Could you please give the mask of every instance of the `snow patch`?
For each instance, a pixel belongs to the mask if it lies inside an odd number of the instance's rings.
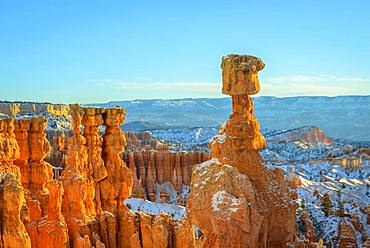
[[[165,213],[172,216],[174,220],[178,220],[177,221],[186,216],[186,212],[185,207],[178,205],[171,204],[157,203],[152,202],[139,198],[129,198],[124,201],[124,204],[130,209],[136,211],[142,211],[150,213],[150,214],[159,215],[162,213]]]

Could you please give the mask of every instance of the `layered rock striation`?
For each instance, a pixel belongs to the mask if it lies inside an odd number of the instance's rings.
[[[193,152],[171,152],[168,148],[158,147],[154,150],[147,150],[125,153],[124,159],[127,163],[134,174],[134,182],[133,193],[135,197],[143,198],[152,201],[158,201],[166,203],[177,203],[182,205],[186,205],[188,194],[188,189],[190,185],[192,169],[194,165],[200,163],[209,159],[209,153]]]
[[[69,115],[69,107],[68,105],[60,104],[42,103],[24,102],[1,102],[0,100],[0,113],[1,113],[14,116],[19,113],[41,112],[46,112],[51,113],[55,115],[62,115],[66,116]]]
[[[221,128],[218,135],[213,138],[209,145],[212,151],[212,159],[194,167],[193,171],[188,208],[188,214],[193,224],[197,225],[204,235],[203,247],[285,247],[288,242],[292,241],[295,230],[295,211],[297,207],[293,200],[294,196],[284,179],[283,171],[277,169],[271,170],[263,165],[259,151],[265,147],[266,142],[260,131],[260,127],[253,113],[254,105],[249,95],[255,94],[259,92],[258,72],[264,68],[264,63],[258,58],[251,56],[228,55],[222,58],[223,87],[222,92],[232,96],[232,113],[227,121]]]
[[[152,138],[149,132],[136,133],[124,132],[127,142],[130,148],[123,153],[121,157],[133,173],[133,183],[132,196],[145,199],[167,203],[175,203],[183,205],[187,203],[193,165],[201,163],[209,159],[211,154],[203,152],[179,152],[171,151],[169,146],[157,142],[158,140]],[[103,140],[101,129],[98,125],[93,128],[86,122],[87,118],[85,117],[84,136],[89,147],[88,152],[89,164],[94,169],[96,177],[104,179],[106,175],[101,149]],[[52,137],[52,145],[51,154],[48,160],[53,166],[54,177],[58,179],[65,167],[66,159],[68,138],[64,135]],[[93,108],[85,108],[92,112]],[[89,117],[90,121],[94,121],[93,117]]]

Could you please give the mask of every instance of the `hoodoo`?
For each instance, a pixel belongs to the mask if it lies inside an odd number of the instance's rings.
[[[43,160],[50,151],[50,146],[45,131],[47,120],[41,116],[16,117],[0,116],[0,248],[34,248],[41,247],[52,248],[63,247],[84,248],[93,247],[97,248],[166,247],[194,247],[194,235],[193,228],[187,218],[177,221],[167,214],[155,215],[131,211],[123,203],[131,195],[133,183],[133,173],[126,165],[121,155],[126,145],[126,139],[120,127],[125,121],[125,109],[117,107],[113,108],[104,108],[82,107],[78,105],[70,105],[72,120],[72,136],[64,140],[66,149],[63,153],[63,173],[54,180],[52,166]]]
[[[259,151],[265,148],[266,142],[260,131],[260,126],[253,113],[254,109],[253,101],[250,96],[259,92],[260,88],[258,73],[265,66],[261,59],[253,56],[232,54],[222,58],[222,77],[223,83],[222,92],[232,96],[232,113],[227,121],[221,128],[218,134],[210,141],[209,145],[212,151],[211,159],[194,167],[191,184],[191,191],[188,206],[188,214],[192,223],[198,226],[204,235],[202,247],[286,247],[287,243],[293,240],[295,229],[295,214],[296,206],[293,200],[294,196],[284,179],[283,172],[279,169],[271,170],[264,166]]]
[[[17,144],[14,132],[14,120],[10,118],[2,118],[0,115],[0,247],[20,247],[31,248],[31,241],[24,224],[21,220],[21,211],[23,206],[24,196],[24,191],[21,184],[20,177],[20,169],[12,162],[19,157],[20,153],[18,144]]]

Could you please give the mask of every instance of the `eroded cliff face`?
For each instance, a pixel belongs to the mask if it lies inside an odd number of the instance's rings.
[[[0,221],[0,247],[31,247],[31,240],[21,219],[21,214],[24,203],[24,191],[21,184],[20,175],[20,169],[12,162],[19,157],[20,153],[18,144],[17,144],[14,132],[14,120],[10,118],[6,118],[4,119],[0,119]]]
[[[65,194],[63,198],[63,211],[69,230],[69,235],[73,247],[128,247],[180,247],[173,243],[173,239],[183,239],[184,233],[188,243],[194,242],[194,235],[186,231],[190,226],[189,221],[176,222],[167,216],[153,216],[140,212],[134,212],[128,209],[122,202],[132,194],[135,172],[130,170],[122,158],[122,153],[126,144],[126,139],[120,127],[124,122],[125,110],[121,108],[104,109],[87,107],[83,108],[77,105],[71,105],[73,124],[73,136],[66,140],[67,148],[65,159],[65,168],[61,177],[65,190]],[[101,125],[105,126],[105,133],[100,136],[99,129]],[[167,239],[167,246],[162,246]]]
[[[122,153],[126,144],[125,136],[119,127],[125,120],[125,110],[121,108],[102,109],[70,105],[73,124],[73,136],[57,140],[59,144],[55,147],[63,156],[58,161],[62,163],[63,171],[58,180],[53,178],[52,166],[43,160],[51,149],[45,133],[46,119],[41,116],[15,119],[9,118],[0,120],[0,187],[1,247],[150,247],[161,247],[165,244],[169,247],[194,247],[194,233],[189,221],[185,219],[179,222],[166,215],[157,216],[129,210],[122,202],[131,195],[133,184],[133,173],[126,165],[122,158]],[[103,135],[99,131],[102,126],[106,127]]]
[[[258,71],[264,68],[263,62],[258,58],[251,56],[228,55],[222,59],[223,79],[223,93],[232,95],[232,114],[216,136],[211,140],[210,145],[212,159],[194,167],[193,171],[188,208],[188,214],[193,224],[197,225],[204,235],[203,247],[285,247],[288,242],[292,241],[295,230],[295,211],[297,207],[293,201],[294,196],[284,179],[282,171],[278,169],[270,170],[263,165],[259,152],[266,144],[264,137],[260,134],[260,127],[253,113],[254,107],[253,102],[249,95],[258,93],[259,89]]]
[[[310,126],[306,127],[302,127],[286,131],[280,134],[276,135],[271,138],[271,140],[275,142],[282,143],[297,142],[305,144],[331,144],[329,143],[333,141],[328,137],[326,136],[323,130],[316,126]]]
[[[149,132],[136,133],[124,132],[127,142],[130,143],[129,150],[125,150],[121,156],[126,164],[131,170],[133,174],[133,180],[132,197],[147,199],[151,201],[157,201],[165,203],[177,203],[185,206],[187,202],[191,178],[192,168],[195,164],[202,163],[210,158],[210,154],[203,152],[175,152],[170,150],[170,147],[161,143],[156,139],[153,138]],[[84,136],[89,147],[88,152],[88,162],[93,169],[98,181],[107,177],[107,174],[102,156],[102,149],[103,139],[99,130],[99,126],[103,124],[101,116],[97,118],[99,125],[93,127],[87,121],[88,118],[93,123],[95,118],[91,117],[83,119],[86,124],[84,127]],[[53,166],[54,176],[58,179],[65,167],[67,150],[68,138],[64,135],[52,137],[52,148],[50,157],[48,159]],[[94,108],[87,108],[91,113]]]
[[[151,201],[158,201],[166,203],[175,203],[183,205],[186,205],[190,185],[192,169],[195,164],[201,163],[209,159],[210,155],[208,153],[194,152],[171,152],[167,147],[161,146],[154,149],[125,153],[124,160],[128,162],[129,168],[134,172],[134,179],[133,196],[135,197],[147,199]]]
[[[23,189],[19,181],[14,174],[9,173],[5,174],[2,174],[0,180],[0,216],[1,220],[0,229],[0,234],[1,238],[0,243],[0,247],[31,247],[31,240],[21,219],[21,211],[23,204],[24,198],[24,194]]]
[[[60,182],[53,180],[52,166],[43,160],[50,151],[50,145],[46,137],[45,128],[47,124],[47,120],[41,116],[28,118],[19,118],[15,119],[15,134],[20,150],[20,156],[14,163],[20,168],[21,176],[21,181],[24,189],[26,205],[28,210],[29,216],[23,215],[23,221],[30,236],[32,247],[65,247],[68,243],[67,226],[61,213],[61,198],[63,193],[63,189]]]

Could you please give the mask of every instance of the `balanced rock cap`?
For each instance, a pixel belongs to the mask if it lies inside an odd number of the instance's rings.
[[[255,57],[250,55],[241,55],[232,54],[222,57],[222,62],[221,66],[222,70],[222,93],[233,96],[242,95],[252,95],[257,94],[260,90],[260,86],[258,76],[258,71],[263,70],[265,65],[260,58]]]

